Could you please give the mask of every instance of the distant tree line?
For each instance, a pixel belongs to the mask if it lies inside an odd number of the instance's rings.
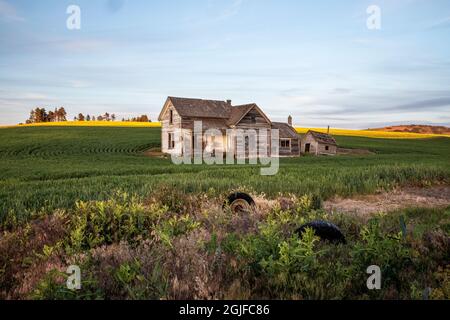
[[[109,114],[107,111],[105,114],[97,116],[92,116],[88,114],[86,116],[81,113],[78,114],[78,116],[74,117],[74,121],[116,121],[116,115],[114,114]],[[146,115],[142,115],[140,116],[126,119],[122,118],[121,122],[130,122],[128,121],[137,122],[151,122],[150,118]]]
[[[57,108],[53,111],[48,111],[44,108],[38,107],[30,111],[30,116],[28,120],[25,120],[27,124],[35,123],[52,122],[56,122],[67,121],[67,114],[64,107]],[[86,116],[81,113],[74,117],[74,121],[116,121],[116,115],[106,112],[105,114],[96,116],[87,114]],[[146,115],[142,115],[140,116],[126,119],[122,118],[122,122],[151,122],[150,118]]]
[[[109,114],[107,111],[105,114],[96,116],[87,114],[86,117],[84,114],[80,113],[79,112],[78,116],[74,117],[74,121],[114,121],[117,119],[116,118],[115,114]]]
[[[126,119],[122,118],[122,121],[125,122],[130,122],[128,121],[137,122],[151,122],[151,121],[147,115],[142,115],[140,116],[131,118],[131,121],[130,118]]]
[[[30,117],[26,121],[27,124],[34,123],[50,122],[54,122],[67,121],[66,117],[67,115],[66,111],[65,111],[64,107],[56,108],[52,111],[47,112],[45,108],[40,108],[38,107],[30,111]]]

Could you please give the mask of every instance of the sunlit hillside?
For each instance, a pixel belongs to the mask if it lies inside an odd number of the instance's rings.
[[[428,134],[424,134],[404,132],[375,131],[367,130],[361,130],[339,129],[330,129],[330,134],[334,135],[345,136],[354,136],[374,138],[400,139],[414,139],[433,138],[445,136],[450,137],[450,135]],[[308,130],[312,130],[321,132],[326,133],[328,129],[320,128],[301,128],[297,127],[296,130],[297,132],[302,134],[307,132]]]

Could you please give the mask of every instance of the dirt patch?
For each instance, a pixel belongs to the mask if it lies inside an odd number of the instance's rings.
[[[341,198],[335,198],[324,202],[324,209],[330,212],[338,212],[351,213],[359,215],[368,215],[380,212],[388,212],[410,207],[418,207],[433,208],[450,206],[450,186],[436,186],[425,188],[409,188],[394,190],[390,192],[384,192],[379,194],[359,196],[347,199]]]
[[[154,157],[161,158],[167,158],[167,154],[163,153],[160,148],[151,148],[153,149],[145,150],[143,154],[148,157],[151,157],[156,158]]]

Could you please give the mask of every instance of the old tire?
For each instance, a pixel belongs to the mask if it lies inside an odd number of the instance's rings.
[[[224,208],[228,205],[230,208],[232,212],[237,213],[248,212],[254,208],[255,204],[255,203],[251,196],[245,193],[240,192],[236,192],[234,193],[229,195],[223,206]]]
[[[319,220],[317,221],[313,221],[305,224],[298,228],[295,232],[301,237],[306,228],[310,228],[314,230],[315,234],[323,240],[326,240],[335,243],[341,243],[345,245],[346,241],[345,237],[339,228],[335,225],[331,223],[324,221]]]

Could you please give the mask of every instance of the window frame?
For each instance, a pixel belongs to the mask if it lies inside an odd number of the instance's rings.
[[[288,149],[288,147],[291,152],[292,149],[292,139],[288,138],[280,138],[280,149]],[[283,141],[285,145],[283,147]]]
[[[175,137],[173,132],[169,132],[168,135],[168,150],[174,150],[175,148]]]

